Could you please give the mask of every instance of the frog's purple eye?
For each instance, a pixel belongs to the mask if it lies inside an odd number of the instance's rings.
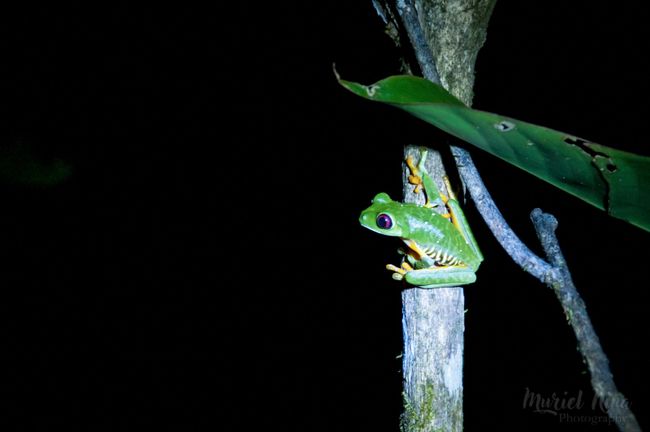
[[[384,229],[389,229],[393,226],[393,222],[391,217],[386,214],[382,213],[377,216],[376,223],[379,228]]]

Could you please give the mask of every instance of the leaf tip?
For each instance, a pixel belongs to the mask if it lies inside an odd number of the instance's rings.
[[[337,79],[337,81],[341,82],[341,78],[339,73],[338,72],[336,68],[336,64],[334,61],[332,64],[332,69],[336,79]]]

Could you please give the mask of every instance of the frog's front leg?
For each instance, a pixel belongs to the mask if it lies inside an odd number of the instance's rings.
[[[434,261],[426,255],[424,260],[420,260],[411,249],[407,250],[399,249],[398,252],[403,257],[400,267],[392,264],[387,264],[386,269],[393,272],[392,277],[395,280],[401,281],[408,272],[418,269],[426,268],[434,265]]]
[[[413,267],[407,262],[403,261],[400,267],[390,264],[386,265],[386,269],[393,272],[392,277],[395,280],[400,281],[404,279],[405,275],[409,272],[414,271]]]

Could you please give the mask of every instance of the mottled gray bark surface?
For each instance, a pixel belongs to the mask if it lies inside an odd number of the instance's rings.
[[[463,426],[462,381],[463,356],[464,308],[464,294],[462,288],[448,288],[430,289],[410,288],[402,291],[404,352],[403,358],[404,393],[405,407],[402,419],[402,431],[462,431]],[[427,171],[436,182],[441,191],[446,191],[442,182],[444,170],[439,153],[430,149],[425,164]],[[424,197],[422,193],[416,195],[412,192],[414,187],[408,183],[409,169],[403,165],[404,202],[424,204]],[[405,156],[412,155],[417,163],[420,157],[420,147],[410,146],[405,149]]]
[[[474,69],[478,52],[485,42],[488,23],[496,0],[415,0],[415,4],[426,41],[433,55],[441,85],[468,106],[472,106],[474,79]]]

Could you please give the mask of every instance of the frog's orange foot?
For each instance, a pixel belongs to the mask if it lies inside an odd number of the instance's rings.
[[[406,273],[413,270],[412,266],[406,262],[403,262],[400,267],[390,264],[386,265],[386,269],[393,272],[392,277],[395,280],[402,281]]]
[[[407,177],[410,184],[415,185],[414,193],[417,194],[421,193],[423,186],[423,180],[420,174],[419,170],[415,164],[412,155],[409,155],[406,160],[407,167],[408,167],[411,174]]]

